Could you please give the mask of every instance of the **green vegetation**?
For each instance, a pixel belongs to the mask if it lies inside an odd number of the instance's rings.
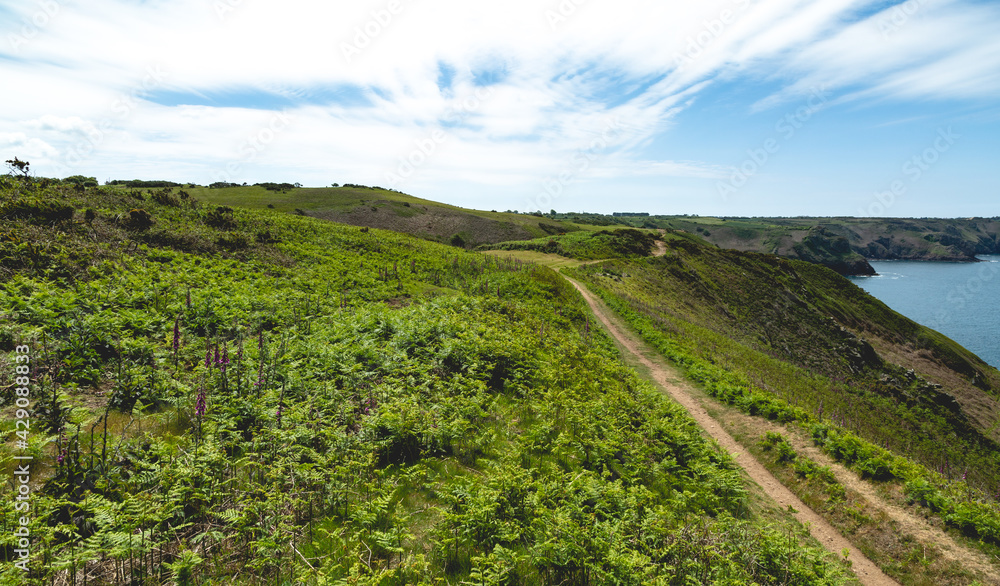
[[[583,231],[524,241],[511,241],[480,246],[480,250],[508,250],[533,251],[558,255],[581,260],[593,260],[623,257],[643,257],[652,254],[657,236],[651,233],[634,229],[622,228],[615,230],[603,230],[595,232]]]
[[[841,564],[805,541],[800,531],[767,520],[751,505],[731,459],[712,448],[686,414],[617,362],[612,342],[593,328],[582,301],[569,284],[548,269],[382,231],[339,225],[274,210],[247,210],[222,200],[206,205],[197,189],[66,188],[4,178],[0,180],[0,371],[14,373],[16,345],[31,349],[30,430],[27,450],[14,449],[16,385],[1,387],[6,437],[0,459],[10,479],[19,454],[32,455],[30,512],[15,511],[12,493],[0,500],[2,556],[12,562],[20,516],[27,516],[32,554],[29,574],[5,563],[1,578],[5,584],[329,584],[539,584],[840,584],[848,582]]]
[[[1000,396],[1000,373],[947,338],[906,320],[832,271],[811,264],[764,255],[715,249],[687,240],[667,238],[668,255],[657,259],[617,260],[574,268],[569,274],[586,282],[648,342],[714,397],[751,415],[808,426],[818,446],[869,480],[902,484],[913,502],[924,505],[948,525],[996,550],[1000,509],[996,501],[1000,484],[1000,452],[992,413]],[[797,456],[774,441],[779,457],[793,463]]]
[[[841,484],[833,470],[796,451],[786,436],[780,432],[766,431],[755,443],[752,430],[758,427],[752,422],[728,412],[723,419],[736,425],[736,433],[755,456],[785,485],[814,510],[819,512],[869,558],[902,584],[918,586],[964,586],[979,584],[976,580],[977,570],[956,561],[946,544],[911,534],[911,526],[903,524],[879,505],[856,491]],[[786,427],[788,431],[802,439],[802,429]],[[906,507],[905,500],[892,498],[897,507]]]
[[[579,230],[580,226],[533,215],[472,210],[413,197],[396,191],[351,184],[326,188],[303,188],[289,184],[262,184],[257,186],[242,186],[196,187],[186,189],[193,197],[210,205],[267,209],[310,216],[339,223],[385,229],[414,235],[433,241],[470,248],[483,244],[532,238]]]
[[[859,218],[721,218],[690,216],[654,216],[647,218],[606,218],[638,227],[683,230],[700,236],[721,248],[768,253],[822,264],[842,274],[872,274],[872,269],[864,259],[972,261],[977,254],[1000,254],[1000,218],[935,219]]]
[[[825,493],[825,498],[821,505],[829,509],[844,501],[846,497],[846,488],[837,481],[836,477],[828,467],[821,466],[812,460],[797,453],[788,441],[782,434],[775,432],[766,432],[759,442],[760,447],[766,452],[773,452],[775,461],[792,469],[796,475]]]

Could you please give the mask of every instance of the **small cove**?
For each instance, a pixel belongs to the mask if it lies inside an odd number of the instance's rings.
[[[852,281],[899,313],[921,324],[941,332],[975,353],[992,366],[1000,368],[1000,255],[981,255],[979,263],[938,262],[934,261],[869,261],[879,276],[867,277],[851,277]]]

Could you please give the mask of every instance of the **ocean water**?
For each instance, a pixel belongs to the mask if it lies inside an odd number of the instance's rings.
[[[872,277],[851,277],[852,281],[899,313],[921,324],[941,332],[975,353],[992,366],[1000,368],[1000,255],[984,255],[979,258],[985,262],[971,263],[921,261],[869,261],[879,275]]]

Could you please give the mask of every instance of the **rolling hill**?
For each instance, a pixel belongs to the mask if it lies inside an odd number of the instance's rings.
[[[901,584],[970,584],[987,574],[949,562],[936,543],[881,522],[849,485],[857,479],[968,549],[1000,555],[1000,374],[956,343],[900,316],[825,266],[758,253],[723,249],[706,242],[718,229],[605,230],[520,215],[457,210],[390,192],[354,187],[327,190],[77,188],[4,178],[0,187],[0,370],[13,372],[27,347],[29,387],[3,381],[4,430],[13,441],[19,418],[32,420],[24,448],[6,441],[0,454],[10,475],[22,453],[33,457],[29,529],[36,564],[30,575],[5,565],[2,578],[15,585],[79,581],[100,584],[172,582],[418,584],[461,582],[496,584],[855,583],[846,563],[825,552],[742,476],[733,458],[707,441],[688,414],[620,360],[624,355],[592,318],[586,302],[549,262],[596,293],[629,327],[705,396],[711,411],[735,410],[781,430],[743,437],[744,447],[787,477],[787,482]],[[466,228],[492,221],[490,238],[505,235],[505,221],[528,235],[487,255],[429,241],[459,235],[415,229],[415,235],[320,220],[326,213],[346,213],[375,224],[419,206],[414,216],[428,222],[454,212]],[[21,525],[13,496],[0,506],[7,527]],[[16,536],[8,531],[0,540],[5,560],[14,561]],[[857,475],[854,481],[819,461],[811,448]]]
[[[730,458],[702,437],[691,418],[618,361],[614,344],[592,323],[582,298],[556,273],[544,267],[457,249],[399,233],[339,224],[273,210],[204,205],[174,190],[142,191],[101,187],[77,189],[0,178],[0,360],[5,440],[0,455],[9,479],[30,455],[30,511],[15,508],[16,497],[0,499],[0,514],[8,530],[0,538],[4,584],[321,583],[382,584],[630,584],[723,581],[727,583],[850,584],[850,571],[745,483]],[[31,554],[20,558],[21,537]]]
[[[472,210],[431,201],[376,187],[348,186],[325,188],[293,188],[285,190],[268,190],[264,186],[215,188],[199,187],[185,189],[195,199],[214,205],[272,209],[300,214],[345,224],[390,230],[411,234],[434,241],[470,247],[510,240],[520,240],[580,230],[582,226],[532,215]]]

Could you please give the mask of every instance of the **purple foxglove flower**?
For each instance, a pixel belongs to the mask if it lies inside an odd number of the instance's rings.
[[[173,334],[173,344],[172,346],[175,354],[179,349],[180,341],[179,320],[180,316],[175,319]]]
[[[199,418],[203,416],[207,410],[206,397],[205,389],[201,389],[197,397],[196,404],[196,414]]]

